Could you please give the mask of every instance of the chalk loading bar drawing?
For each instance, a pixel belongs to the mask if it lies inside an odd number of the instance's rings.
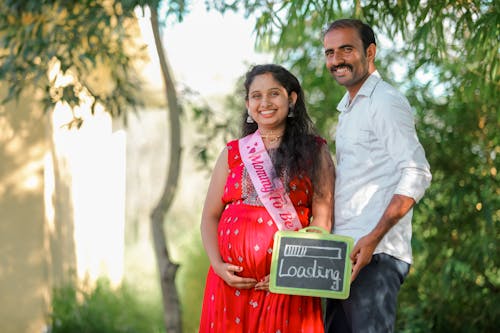
[[[296,245],[286,244],[283,255],[286,257],[301,257],[318,258],[337,259],[341,259],[342,249],[337,247],[322,247],[318,246]]]

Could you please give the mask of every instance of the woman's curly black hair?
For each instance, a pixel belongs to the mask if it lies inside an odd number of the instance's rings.
[[[288,185],[289,181],[301,175],[307,175],[312,181],[314,188],[320,188],[315,186],[320,181],[319,176],[319,168],[321,156],[320,152],[321,142],[314,125],[307,112],[304,97],[304,93],[298,80],[293,74],[283,67],[275,64],[254,65],[246,74],[244,83],[245,91],[245,99],[248,100],[249,88],[256,76],[268,73],[272,75],[274,79],[284,87],[289,95],[294,91],[297,95],[297,99],[293,108],[293,117],[287,117],[285,131],[280,145],[272,155],[273,162],[277,175],[284,177],[284,183],[288,190]],[[243,112],[242,125],[242,137],[246,136],[256,131],[258,127],[255,122],[251,123],[247,123],[247,110]]]

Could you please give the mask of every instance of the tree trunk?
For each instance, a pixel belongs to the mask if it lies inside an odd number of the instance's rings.
[[[181,109],[178,100],[172,76],[167,63],[161,39],[157,8],[150,8],[152,29],[165,87],[165,92],[168,104],[168,122],[170,126],[170,152],[167,160],[169,164],[167,168],[167,173],[163,192],[159,201],[151,214],[151,221],[152,233],[160,280],[164,310],[164,320],[167,333],[182,333],[182,321],[180,303],[175,283],[176,272],[179,266],[171,261],[169,255],[166,236],[164,228],[164,220],[173,200],[177,187],[179,175],[181,154],[181,146],[180,141],[181,137],[180,120]]]

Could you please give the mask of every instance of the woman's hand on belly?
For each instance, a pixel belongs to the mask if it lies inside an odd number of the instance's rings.
[[[258,290],[269,291],[269,281],[270,277],[268,274],[267,276],[256,284],[255,285],[255,290]]]
[[[243,271],[243,267],[222,262],[216,266],[218,267],[213,267],[216,274],[222,279],[230,286],[239,289],[248,289],[252,288],[257,285],[257,280],[252,278],[247,278],[236,275]]]

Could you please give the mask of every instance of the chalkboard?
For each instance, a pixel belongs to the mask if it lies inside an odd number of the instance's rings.
[[[347,236],[333,235],[320,228],[314,227],[310,227],[297,231],[279,231],[275,233],[269,286],[270,292],[286,294],[316,296],[330,298],[345,299],[349,296],[351,272],[351,262],[349,255],[353,246],[353,239]],[[321,232],[304,232],[313,229]]]

